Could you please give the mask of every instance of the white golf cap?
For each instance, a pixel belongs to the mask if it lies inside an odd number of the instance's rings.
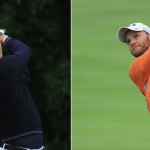
[[[150,28],[148,26],[143,24],[144,23],[135,23],[131,24],[129,26],[125,27],[121,27],[118,32],[118,37],[120,41],[126,43],[126,41],[125,37],[126,33],[128,30],[139,31],[145,31],[150,34]]]

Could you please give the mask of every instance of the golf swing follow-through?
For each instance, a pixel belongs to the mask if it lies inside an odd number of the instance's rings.
[[[43,135],[41,121],[39,113],[30,93],[27,87],[27,85],[30,81],[29,71],[27,65],[31,54],[30,49],[27,45],[20,41],[5,35],[5,30],[0,29],[0,133],[2,146],[0,149],[15,150],[45,150],[43,143]],[[7,55],[3,56],[2,50],[2,46],[5,46],[8,51]]]
[[[131,64],[128,71],[129,75],[132,80],[136,85],[139,89],[143,95],[145,95],[147,103],[147,107],[149,111],[149,115],[150,113],[150,28],[142,23],[133,23],[126,27],[121,27],[118,32],[118,37],[120,41],[126,43],[128,46],[131,53],[135,58],[133,62]]]

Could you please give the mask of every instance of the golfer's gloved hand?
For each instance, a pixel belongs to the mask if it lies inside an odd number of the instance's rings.
[[[4,35],[5,33],[6,35],[7,30],[5,29],[0,29],[0,36]]]
[[[0,29],[0,43],[4,45],[5,41],[8,37],[6,34],[7,30],[5,29]]]

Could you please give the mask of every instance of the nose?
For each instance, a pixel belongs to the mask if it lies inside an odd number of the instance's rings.
[[[133,46],[134,46],[136,42],[133,38],[130,42],[130,45]]]

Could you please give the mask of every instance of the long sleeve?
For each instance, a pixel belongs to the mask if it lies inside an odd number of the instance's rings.
[[[147,107],[149,111],[149,116],[150,114],[150,78],[149,76],[148,83],[146,93]]]
[[[10,38],[6,41],[5,45],[7,48],[10,54],[3,57],[0,61],[0,73],[3,73],[6,78],[13,79],[13,81],[16,81],[19,75],[23,70],[26,66],[29,60],[31,52],[29,47],[20,41],[15,39]]]
[[[129,68],[129,75],[132,80],[137,86],[141,92],[141,93],[145,95],[147,100],[147,105],[149,112],[150,115],[150,47],[144,54],[136,58],[131,64]],[[145,85],[147,82],[147,86],[145,89]]]

